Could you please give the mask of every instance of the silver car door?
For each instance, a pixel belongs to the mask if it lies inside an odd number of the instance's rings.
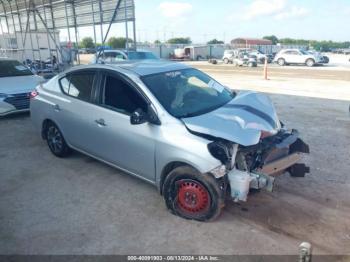
[[[64,94],[65,99],[54,105],[55,115],[55,120],[59,126],[65,138],[70,145],[78,149],[94,155],[94,144],[96,123],[95,120],[97,119],[96,112],[96,108],[100,108],[94,102],[95,86],[98,80],[96,71],[94,70],[82,71],[77,71],[71,74],[69,74],[59,80],[61,88]]]
[[[140,108],[145,112],[147,109],[147,103],[145,98],[140,94],[138,89],[121,75],[110,73],[106,71],[100,89],[100,108],[97,110],[98,114],[95,129],[96,144],[95,145],[96,152],[101,158],[135,174],[139,175],[151,181],[155,180],[155,138],[157,134],[159,126],[148,123],[137,125],[131,125],[130,120],[131,113]]]

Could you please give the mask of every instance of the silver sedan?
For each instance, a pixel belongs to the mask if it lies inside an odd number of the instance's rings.
[[[37,88],[36,93],[31,100],[31,112],[32,120],[53,154],[59,157],[68,156],[72,148],[155,185],[163,196],[167,207],[171,212],[184,218],[205,221],[214,219],[219,215],[227,197],[231,196],[234,201],[246,201],[250,188],[272,190],[273,182],[276,176],[288,171],[292,176],[303,176],[310,170],[303,164],[298,163],[302,153],[308,153],[308,146],[299,138],[297,130],[288,130],[283,127],[269,98],[262,94],[251,92],[236,93],[200,71],[183,64],[162,61],[125,62],[117,65],[92,65],[76,67],[59,75]]]

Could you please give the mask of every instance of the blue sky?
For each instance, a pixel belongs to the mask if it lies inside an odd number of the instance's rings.
[[[232,39],[238,37],[260,37],[273,34],[280,38],[287,37],[321,40],[350,41],[350,0],[248,0],[206,0],[134,0],[136,8],[136,24],[138,41],[148,41],[152,42],[157,39],[162,40],[174,37],[190,37],[196,43],[202,43],[214,38],[228,42]],[[123,24],[113,25],[110,36],[124,36],[125,28]],[[92,28],[79,29],[79,37],[92,36]],[[62,32],[62,39],[66,34]]]
[[[176,36],[189,36],[196,42],[203,42],[214,38],[223,39],[227,42],[233,38],[242,36],[251,37],[260,37],[273,34],[281,38],[286,37],[322,40],[330,40],[343,41],[350,40],[350,0],[335,0],[331,1],[323,0],[237,0],[204,1],[200,0],[180,0],[176,1],[146,0],[135,0],[137,23],[137,34],[142,41],[154,41],[157,37],[161,40]]]

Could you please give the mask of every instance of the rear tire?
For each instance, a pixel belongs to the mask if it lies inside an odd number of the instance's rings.
[[[56,156],[62,158],[68,156],[71,151],[71,150],[66,143],[66,142],[61,132],[57,126],[53,122],[49,122],[46,127],[45,134],[48,146],[51,152]]]
[[[284,59],[283,58],[279,58],[277,61],[278,65],[283,66],[286,64]]]
[[[200,221],[211,221],[215,219],[219,216],[224,205],[225,196],[220,189],[219,185],[215,179],[210,174],[201,174],[194,169],[188,166],[176,167],[173,171],[172,170],[166,178],[163,185],[163,194],[167,208],[174,214],[184,218]]]
[[[307,59],[306,61],[306,65],[309,67],[311,67],[315,65],[315,61],[312,59]]]

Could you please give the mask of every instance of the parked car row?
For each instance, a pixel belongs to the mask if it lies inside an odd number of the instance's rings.
[[[131,60],[158,60],[159,58],[151,52],[149,51],[137,50],[105,50],[103,51],[97,52],[91,61],[92,64],[99,63],[117,63],[122,61]]]
[[[268,63],[274,62],[281,66],[289,65],[294,64],[301,64],[306,65],[310,67],[316,65],[326,64],[329,63],[329,57],[320,53],[312,50],[307,51],[299,49],[283,49],[276,54],[263,54],[261,51],[248,48],[241,48],[239,49],[235,49],[225,50],[223,55],[222,60],[225,64],[232,64],[236,66],[240,66],[247,65],[253,67],[257,64],[264,64],[266,59]]]
[[[263,64],[264,64],[266,59],[268,63],[271,63],[274,57],[270,54],[263,54],[261,51],[248,48],[241,48],[239,49],[235,49],[225,50],[222,59],[225,64],[229,64],[230,63],[236,65],[241,65],[245,64],[242,60],[245,56],[245,59],[250,58],[250,63],[247,63],[251,66],[253,66],[258,63]]]

